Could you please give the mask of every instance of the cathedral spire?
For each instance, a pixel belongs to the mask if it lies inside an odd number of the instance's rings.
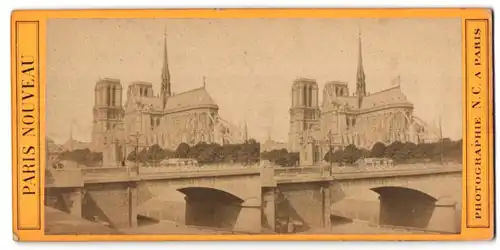
[[[74,144],[73,131],[74,119],[71,119],[70,123],[69,124],[69,136],[68,140],[65,144],[65,147],[68,149],[66,150],[72,151],[73,149]]]
[[[365,73],[363,68],[362,47],[361,33],[359,30],[358,39],[358,64],[357,68],[356,85],[356,94],[358,98],[358,107],[361,108],[362,104],[363,97],[366,96],[366,90]]]
[[[70,124],[69,131],[69,141],[73,141],[73,119]]]
[[[167,37],[166,28],[165,26],[164,37],[164,47],[163,64],[161,78],[162,79],[161,86],[161,96],[163,104],[164,109],[166,105],[166,101],[167,97],[171,95],[171,89],[170,74],[168,64],[168,56],[167,41]]]
[[[361,31],[359,31],[358,36],[358,61],[357,70],[358,78],[360,75],[364,75],[363,63],[362,54],[362,46]]]
[[[244,128],[244,141],[247,142],[248,142],[248,134],[247,123],[245,119]]]

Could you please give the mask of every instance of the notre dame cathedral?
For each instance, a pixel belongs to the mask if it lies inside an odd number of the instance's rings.
[[[238,143],[244,141],[246,136],[246,131],[224,120],[218,116],[219,107],[214,101],[203,84],[202,87],[175,94],[170,90],[172,86],[168,62],[167,37],[165,33],[163,65],[161,73],[161,89],[159,94],[155,94],[152,83],[146,82],[132,82],[127,88],[125,101],[123,101],[123,88],[119,79],[103,78],[96,83],[94,97],[92,138],[91,149],[96,152],[103,152],[105,162],[119,162],[124,161],[126,155],[137,147],[145,147],[157,144],[163,148],[174,149],[182,142],[192,145],[200,142],[224,144],[229,143]]]
[[[289,151],[300,152],[301,164],[315,164],[321,161],[330,148],[336,149],[352,144],[360,148],[370,148],[377,142],[389,144],[395,141],[419,143],[429,139],[425,137],[424,123],[413,115],[414,106],[407,98],[401,89],[398,81],[396,86],[373,93],[367,93],[366,88],[367,81],[363,67],[361,36],[359,37],[358,62],[356,76],[356,89],[354,94],[350,94],[348,84],[344,82],[334,81],[326,83],[322,93],[322,102],[320,106],[318,98],[318,83],[313,79],[296,79],[292,86],[292,104],[290,110]]]

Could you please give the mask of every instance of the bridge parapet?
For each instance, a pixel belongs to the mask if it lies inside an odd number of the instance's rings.
[[[341,167],[326,165],[307,166],[297,167],[282,167],[271,164],[255,164],[251,165],[235,164],[221,164],[219,165],[191,166],[169,167],[140,167],[136,166],[118,167],[101,167],[83,168],[49,169],[48,176],[47,186],[62,187],[82,186],[84,182],[106,182],[106,180],[113,181],[132,181],[138,179],[184,178],[210,176],[214,177],[217,176],[251,174],[258,174],[260,171],[263,186],[272,186],[276,185],[276,181],[285,182],[324,180],[332,178],[339,180],[346,179],[372,178],[377,177],[400,176],[433,174],[457,172],[462,171],[462,165],[452,165],[423,164],[403,165],[397,165],[393,167],[378,168],[374,167]]]
[[[190,172],[201,172],[210,171],[225,170],[258,169],[260,166],[257,164],[244,165],[242,164],[217,164],[215,165],[189,166],[180,166],[158,167],[141,167],[139,170],[140,173],[169,173]]]
[[[303,167],[290,167],[274,168],[274,176],[296,176],[311,175],[315,175],[325,177],[330,176],[330,169],[332,169],[328,166],[307,166]]]
[[[84,179],[81,170],[77,168],[73,169],[57,169],[47,168],[45,172],[46,179],[45,182],[45,188],[72,187],[83,187],[84,183]]]
[[[418,170],[425,172],[425,170],[444,169],[453,169],[462,170],[462,164],[444,164],[422,163],[416,164],[403,164],[388,166],[336,166],[332,167],[332,173],[343,173],[347,172],[351,173],[360,172],[374,172],[395,171]]]
[[[152,167],[138,166],[108,167],[96,167],[82,168],[82,172],[85,174],[126,174],[130,173],[131,175],[135,174],[148,173],[168,173],[191,172],[200,172],[222,170],[254,169],[261,167],[257,164],[244,165],[242,164],[217,164],[215,165],[187,166],[162,166]]]
[[[453,165],[425,164],[413,164],[389,166],[366,166],[344,167],[324,165],[293,167],[281,167],[273,165],[251,164],[252,165],[234,164],[219,164],[215,165],[191,166],[174,166],[146,167],[140,166],[112,167],[98,167],[82,168],[83,175],[106,174],[122,175],[126,174],[136,176],[142,173],[146,174],[157,173],[166,173],[211,172],[219,170],[241,170],[265,168],[269,168],[274,169],[270,175],[275,176],[292,176],[309,175],[330,176],[330,172],[335,175],[336,174],[351,173],[349,174],[361,173],[363,174],[379,172],[405,172],[412,171],[421,172],[436,171],[437,169],[446,170],[461,170],[462,166],[457,164]]]
[[[82,168],[82,172],[84,175],[95,174],[126,174],[133,173],[133,172],[137,173],[138,167],[134,166],[135,167],[86,167]]]
[[[186,166],[178,167],[139,167],[135,166],[127,167],[103,167],[83,169],[85,183],[121,182],[128,181],[148,180],[192,178],[226,176],[243,175],[255,175],[260,173],[260,166],[255,164],[251,165],[236,164],[232,165],[227,164],[225,165]]]
[[[292,183],[301,182],[320,181],[331,180],[331,174],[329,166],[317,166],[295,167],[283,167],[270,166],[261,168],[261,175],[262,185],[265,187],[271,187],[275,186],[279,183]]]
[[[416,166],[402,166],[398,168],[394,167],[383,169],[369,169],[369,170],[361,168],[361,169],[352,168],[348,169],[332,169],[332,174],[335,179],[348,179],[371,178],[380,177],[421,175],[436,174],[453,173],[457,173],[462,171],[462,165],[429,165],[424,167],[422,166],[414,167]]]

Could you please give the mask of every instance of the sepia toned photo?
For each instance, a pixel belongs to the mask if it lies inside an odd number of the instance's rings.
[[[139,19],[90,19],[49,19],[46,24],[45,99],[45,132],[44,229],[46,235],[180,234],[184,235],[237,234],[459,234],[462,228],[463,166],[463,103],[462,18],[357,18]]]

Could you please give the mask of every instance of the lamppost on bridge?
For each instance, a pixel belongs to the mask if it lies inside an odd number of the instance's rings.
[[[440,153],[440,157],[441,165],[443,165],[443,160],[444,162],[443,158],[444,158],[443,152],[444,154],[443,149],[444,149],[443,142],[442,125],[442,119],[440,115],[439,120],[439,130],[440,148],[441,146]]]
[[[126,138],[125,136],[121,137],[124,138],[123,141],[123,161],[126,162],[128,157],[127,152],[127,146],[130,145],[134,145],[135,157],[136,173],[139,174],[139,162],[138,158],[139,154],[139,147],[140,147],[139,143],[139,139],[142,134],[138,132],[134,134],[128,136],[133,138]],[[129,175],[131,174],[130,165],[126,164],[127,172],[128,176]],[[119,144],[117,139],[115,143]]]
[[[331,174],[333,169],[333,163],[332,156],[333,158],[332,141],[332,134],[330,129],[328,133],[329,149],[328,159],[329,163],[329,174]]]
[[[133,137],[135,140],[135,160],[136,170],[136,174],[139,175],[139,142],[141,134],[138,132],[135,133],[137,134],[132,134],[131,137]],[[130,173],[130,168],[128,167],[129,175]]]

